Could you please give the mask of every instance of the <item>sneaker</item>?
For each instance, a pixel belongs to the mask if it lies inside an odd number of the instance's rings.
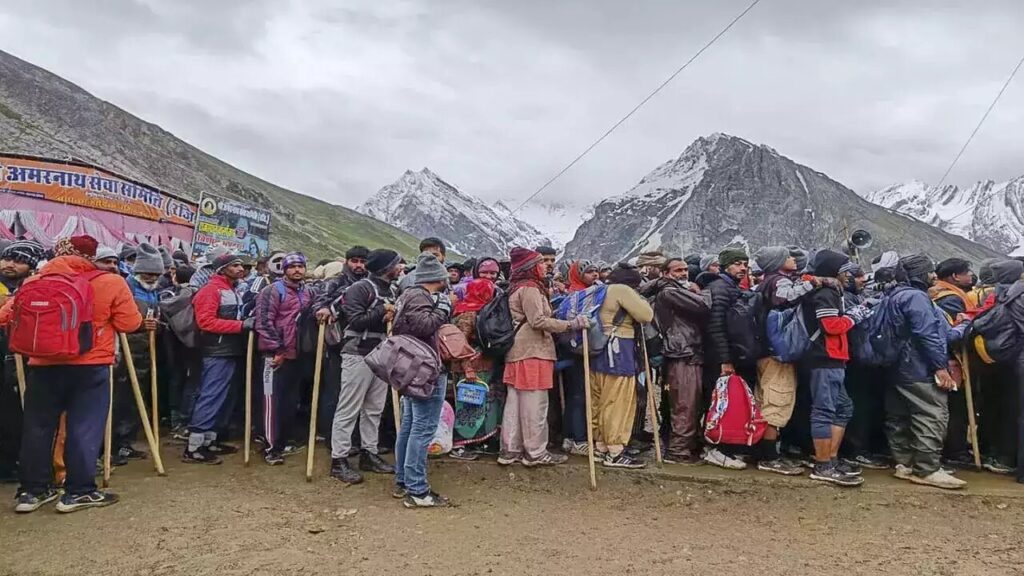
[[[269,445],[269,443],[265,437],[260,435],[253,435],[251,439],[254,444],[265,447]]]
[[[692,454],[675,454],[670,452],[664,453],[663,462],[671,464],[680,464],[695,465],[700,464],[704,461],[699,457]]]
[[[802,475],[803,471],[803,467],[798,465],[793,465],[780,458],[778,459],[758,462],[757,469],[763,471],[774,473],[787,476],[793,476]]]
[[[273,466],[278,465],[284,465],[284,458],[282,453],[277,451],[267,451],[264,455],[265,462],[269,465]]]
[[[901,464],[896,464],[895,469],[893,476],[898,479],[905,480],[909,480],[913,475],[913,471],[911,467]]]
[[[185,463],[207,464],[218,465],[222,463],[221,458],[209,450],[208,447],[202,447],[196,451],[190,451],[186,448],[181,459]]]
[[[216,455],[228,455],[235,454],[240,451],[237,447],[227,444],[215,442],[206,447],[209,452]]]
[[[187,442],[189,438],[189,432],[186,426],[183,426],[173,429],[171,433],[172,440],[178,441]]]
[[[858,455],[851,458],[844,458],[840,460],[843,462],[852,465],[856,464],[865,469],[885,470],[890,468],[889,462],[881,458],[868,455]]]
[[[478,459],[479,455],[466,449],[465,447],[457,447],[452,449],[449,455],[453,459],[465,461],[474,461]]]
[[[833,463],[817,464],[809,477],[813,480],[826,482],[845,487],[855,487],[863,484],[864,479],[858,476],[851,476],[843,473]]]
[[[525,467],[552,466],[562,464],[568,460],[568,456],[563,454],[556,454],[549,452],[545,452],[545,454],[536,459],[531,458],[527,455],[522,456],[522,463]]]
[[[286,457],[302,453],[306,450],[306,446],[302,445],[297,445],[289,444],[284,447],[280,452],[281,457]]]
[[[64,494],[56,506],[57,512],[64,513],[70,513],[87,508],[108,506],[117,503],[119,499],[117,495],[109,492],[94,491],[89,493],[75,496],[68,494]]]
[[[707,463],[727,469],[736,470],[741,470],[746,469],[747,465],[743,462],[734,458],[729,457],[716,448],[709,448],[704,451],[702,458]]]
[[[391,494],[392,498],[399,499],[404,499],[408,495],[408,491],[406,487],[402,485],[394,485],[393,489]]]
[[[862,476],[862,469],[860,465],[855,463],[849,463],[841,460],[835,463],[836,467],[840,472],[849,476]]]
[[[611,468],[634,469],[641,469],[646,467],[646,463],[635,459],[627,454],[625,450],[623,452],[615,456],[607,455],[602,461],[602,466]]]
[[[359,470],[379,474],[395,474],[394,467],[381,458],[378,454],[363,450],[360,454],[359,463]]]
[[[363,482],[363,476],[357,471],[352,468],[349,463],[347,458],[332,459],[332,465],[330,471],[330,476],[344,483],[351,485],[358,484]]]
[[[522,455],[518,453],[505,452],[503,451],[498,454],[497,463],[502,466],[508,466],[522,461]]]
[[[566,440],[567,444],[563,445],[563,451],[567,454],[586,457],[589,455],[589,446],[587,442],[578,442],[571,440]]]
[[[137,450],[131,446],[122,446],[118,451],[118,455],[129,460],[142,460],[147,458],[148,454],[145,452]]]
[[[128,458],[122,455],[119,450],[111,454],[110,462],[112,467],[119,467],[127,465],[129,462]],[[101,464],[102,467],[102,461]]]
[[[411,494],[407,494],[403,501],[403,505],[408,508],[450,507],[450,502],[447,498],[431,491],[422,496],[415,496]]]
[[[378,450],[377,454],[382,456],[385,455],[390,454],[393,452],[393,448],[386,445],[378,445]]]
[[[948,474],[941,470],[938,470],[924,477],[913,475],[910,476],[910,481],[917,484],[926,485],[944,489],[960,489],[966,486],[967,483]]]
[[[1005,475],[1012,474],[1016,469],[1002,463],[997,459],[993,457],[989,457],[984,460],[983,464],[983,468],[988,471],[996,474]]]
[[[28,492],[19,493],[16,497],[15,513],[28,513],[33,512],[44,505],[57,499],[61,496],[60,492],[51,488],[40,494],[36,495]]]

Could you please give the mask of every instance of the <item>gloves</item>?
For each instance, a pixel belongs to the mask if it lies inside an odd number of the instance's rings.
[[[845,312],[845,315],[853,320],[854,324],[857,325],[872,316],[874,312],[873,310],[863,305],[859,305],[851,308]]]
[[[254,330],[255,320],[253,317],[248,317],[243,320],[242,325],[242,331],[250,331]]]
[[[589,328],[591,324],[588,316],[584,315],[578,315],[570,321],[570,330],[584,330]]]

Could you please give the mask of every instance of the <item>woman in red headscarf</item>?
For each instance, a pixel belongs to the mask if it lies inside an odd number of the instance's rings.
[[[501,378],[493,378],[494,361],[490,358],[481,355],[472,360],[453,364],[452,373],[456,381],[453,403],[455,411],[454,442],[450,457],[462,460],[476,460],[478,456],[477,448],[496,436],[499,430],[506,393]],[[477,351],[481,352],[475,326],[478,312],[493,299],[496,289],[494,282],[486,278],[477,278],[467,283],[464,297],[456,304],[453,322],[465,335],[467,340]],[[481,385],[487,388],[483,404],[459,400],[459,386],[478,391]],[[467,381],[467,374],[475,375],[476,381]]]

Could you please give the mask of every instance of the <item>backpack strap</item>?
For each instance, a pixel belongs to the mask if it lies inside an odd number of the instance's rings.
[[[286,295],[286,289],[282,280],[278,280],[273,283],[278,294],[279,300],[279,304],[283,303],[285,299]]]

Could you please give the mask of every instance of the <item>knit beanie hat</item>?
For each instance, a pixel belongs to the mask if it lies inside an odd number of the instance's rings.
[[[229,251],[222,254],[213,259],[212,264],[214,271],[218,273],[228,266],[234,264],[242,264],[242,257]]]
[[[634,289],[638,289],[642,281],[642,277],[639,271],[636,267],[624,262],[619,262],[609,275],[607,279],[609,284],[624,284]]]
[[[994,285],[996,281],[992,266],[1000,260],[995,258],[983,260],[980,264],[978,272],[978,280],[980,284],[987,285]]]
[[[515,247],[510,251],[511,269],[513,273],[528,269],[536,266],[543,258],[541,254],[533,250],[521,247]],[[582,261],[580,266],[583,266]]]
[[[162,260],[162,264],[165,270],[173,266],[174,264],[169,251],[165,246],[158,246],[157,249],[158,250]]]
[[[94,263],[95,262],[112,258],[118,259],[118,255],[112,248],[102,245],[97,249],[95,257],[93,259]]]
[[[87,235],[80,235],[58,240],[54,248],[55,256],[62,256],[69,255],[80,256],[91,260],[95,256],[99,243],[95,238]]]
[[[133,273],[140,274],[162,274],[166,271],[163,263],[162,256],[158,249],[149,243],[140,243],[136,249],[136,260],[133,269]]]
[[[493,259],[487,258],[480,262],[477,268],[477,273],[484,272],[495,273],[499,273],[500,271],[499,265],[497,261]]]
[[[384,273],[398,265],[401,259],[400,255],[396,251],[385,249],[375,249],[367,255],[366,269],[372,274],[379,275]]]
[[[119,254],[119,259],[123,261],[125,260],[132,259],[136,257],[136,247],[127,243],[123,245]]]
[[[434,254],[425,252],[419,255],[416,266],[415,279],[416,284],[422,284],[438,282],[443,282],[448,279],[447,270]]]
[[[827,249],[816,252],[811,263],[811,267],[816,275],[822,277],[837,277],[842,267],[849,261],[849,257],[843,254]]]
[[[809,258],[807,251],[797,246],[793,245],[786,248],[789,250],[789,255],[795,259],[797,271],[801,272],[806,270],[808,266]]]
[[[748,256],[743,248],[725,248],[720,253],[718,259],[722,268],[726,268],[735,263],[749,260]]]
[[[872,262],[872,272],[877,273],[879,270],[887,268],[895,268],[900,261],[900,258],[897,252],[893,251],[888,251],[883,253]]]
[[[934,265],[930,258],[923,254],[914,254],[900,258],[899,263],[907,273],[908,278],[921,278],[930,273],[935,271]]]
[[[659,251],[642,252],[637,259],[637,266],[643,267],[650,266],[659,267],[663,266],[666,261],[665,256]],[[599,269],[604,267],[599,265]]]
[[[305,256],[300,252],[291,252],[284,256],[282,263],[282,269],[285,270],[292,266],[299,265],[306,267],[307,263]]]
[[[770,273],[775,272],[781,269],[790,256],[790,251],[787,247],[781,246],[770,246],[768,247],[763,247],[754,253],[754,259],[757,265],[766,273]]]
[[[44,249],[41,244],[33,240],[18,240],[11,243],[0,252],[0,260],[14,260],[12,261],[28,264],[31,269],[35,269],[44,256]]]
[[[709,271],[710,266],[720,263],[718,257],[714,255],[705,255],[700,258],[699,265],[701,271],[705,272]]]
[[[347,250],[345,254],[345,259],[347,260],[356,258],[367,259],[370,253],[369,249],[364,246],[356,245]]]
[[[864,274],[863,270],[858,263],[852,261],[848,261],[847,263],[840,267],[839,272],[842,273],[849,273],[851,277],[858,277]]]

